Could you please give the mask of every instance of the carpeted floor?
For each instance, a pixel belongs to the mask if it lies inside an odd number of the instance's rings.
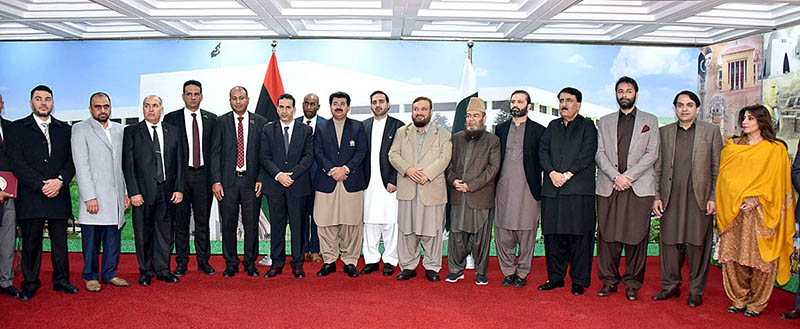
[[[70,253],[71,282],[82,290],[76,296],[52,291],[49,254],[44,254],[41,274],[42,286],[32,301],[24,302],[0,295],[0,321],[4,328],[113,328],[117,327],[150,328],[385,328],[393,327],[432,328],[527,328],[531,327],[552,328],[787,328],[800,326],[800,320],[792,321],[779,318],[779,314],[793,306],[795,295],[775,288],[769,306],[759,318],[751,318],[725,312],[729,304],[722,289],[720,268],[712,266],[703,305],[694,309],[687,306],[688,291],[685,283],[680,298],[656,303],[649,298],[659,290],[658,257],[649,257],[645,285],[640,291],[640,301],[631,302],[626,300],[622,291],[605,299],[595,296],[601,285],[593,272],[593,284],[583,296],[572,296],[568,287],[546,292],[539,291],[535,288],[546,280],[544,257],[535,257],[527,288],[501,287],[502,276],[495,257],[489,258],[489,286],[475,286],[474,271],[468,270],[464,279],[456,283],[428,283],[420,266],[417,277],[406,282],[375,273],[352,279],[343,274],[341,262],[337,264],[337,272],[323,278],[315,277],[322,263],[306,263],[307,279],[294,279],[287,265],[284,274],[272,279],[248,277],[241,272],[235,278],[222,278],[223,260],[220,256],[211,257],[218,274],[209,276],[197,272],[194,260],[190,264],[190,272],[174,285],[154,280],[151,287],[137,286],[138,273],[135,255],[123,254],[118,275],[135,285],[127,288],[104,286],[101,293],[88,293],[80,274],[83,263],[79,253]],[[447,273],[446,266],[440,273],[442,280]],[[18,288],[22,277],[18,274],[15,284]],[[268,268],[258,266],[262,276]]]

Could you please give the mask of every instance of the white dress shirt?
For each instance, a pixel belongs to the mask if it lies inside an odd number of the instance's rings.
[[[155,130],[158,135],[161,154],[162,170],[164,173],[164,179],[167,180],[165,165],[164,150],[164,146],[165,142],[164,138],[162,122],[154,125],[148,121],[145,121],[147,125],[148,131],[152,142],[153,138],[153,126],[158,126]]]
[[[201,112],[199,108],[196,112],[193,112],[185,108],[184,108],[183,112],[188,146],[188,166],[192,166],[193,162],[193,136],[192,132],[193,124],[193,118],[191,114],[196,113],[197,115],[198,130],[200,147],[200,166],[204,166],[203,152],[202,154],[204,148],[203,143],[203,120]]]

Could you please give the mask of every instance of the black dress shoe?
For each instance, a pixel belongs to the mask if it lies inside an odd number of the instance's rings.
[[[12,285],[5,288],[2,288],[2,293],[4,293],[12,297],[19,297],[20,293],[20,291],[16,289],[13,285]]]
[[[526,278],[522,278],[518,276],[517,276],[514,282],[514,284],[513,286],[517,288],[522,288],[526,286]]]
[[[761,313],[759,312],[745,311],[744,314],[747,317],[758,317]]]
[[[576,296],[584,294],[585,288],[581,285],[573,283],[572,286],[571,293]]]
[[[555,282],[548,280],[543,284],[538,287],[538,290],[543,291],[547,291],[552,290],[556,288],[564,287],[566,283],[562,280]]]
[[[662,290],[653,296],[652,297],[653,300],[661,301],[681,296],[680,295],[680,291],[679,287],[677,287],[667,290],[662,289]]]
[[[336,267],[335,263],[325,263],[320,270],[320,271],[317,272],[317,276],[326,276],[332,273],[336,272]]]
[[[369,263],[371,264],[366,264],[362,270],[361,269],[361,274],[369,274],[379,269],[379,263]]]
[[[198,270],[203,273],[209,275],[215,275],[216,273],[215,269],[209,264],[207,263],[202,263],[198,265]]]
[[[35,293],[34,291],[27,290],[23,290],[19,295],[19,299],[22,301],[27,301],[31,300]]]
[[[608,285],[604,284],[602,288],[599,290],[597,295],[600,297],[605,297],[609,296],[613,293],[616,293],[618,288],[616,284],[610,285]]]
[[[800,310],[794,309],[794,308],[782,314],[781,313],[781,318],[788,319],[795,319],[800,318]]]
[[[282,268],[274,266],[272,266],[266,273],[264,276],[266,278],[271,278],[276,276],[280,274],[282,274]]]
[[[436,282],[440,281],[440,276],[439,278],[438,272],[431,270],[426,270],[425,273],[427,279],[432,282]]]
[[[54,284],[53,289],[53,290],[58,291],[62,291],[65,293],[71,294],[75,294],[79,292],[79,289],[69,283],[62,283],[58,284]]]
[[[158,274],[156,277],[157,280],[162,281],[168,283],[176,283],[180,280],[176,276],[170,273],[166,273],[162,274]]]
[[[734,306],[730,306],[727,310],[727,312],[732,313],[740,313],[746,311],[746,307],[738,308],[737,308]]]
[[[252,277],[256,277],[260,275],[260,274],[256,267],[253,266],[253,267],[248,268],[246,271],[248,276]]]
[[[139,279],[137,283],[141,286],[150,286],[151,284],[151,277],[145,274],[141,274]]]
[[[688,304],[690,307],[694,307],[702,305],[702,295],[691,295],[691,293],[688,299]]]
[[[509,287],[513,285],[516,279],[516,275],[512,274],[513,275],[506,276],[503,280],[501,284],[501,285],[505,287]]]
[[[359,276],[358,271],[355,266],[356,265],[350,264],[344,266],[344,273],[351,277],[351,278],[355,278]]]
[[[176,276],[182,276],[186,274],[187,270],[187,265],[185,264],[178,264],[173,273],[175,277]]]
[[[626,288],[626,298],[630,301],[634,301],[638,299],[638,290],[637,290],[633,288]]]
[[[394,274],[394,267],[393,265],[388,263],[384,263],[383,266],[383,276],[389,276]]]
[[[293,266],[292,268],[292,272],[295,278],[305,278],[305,273],[303,269],[302,265],[298,266]]]
[[[403,270],[396,276],[397,280],[408,280],[416,276],[416,272],[415,270],[405,269],[407,270]]]
[[[233,277],[237,272],[235,268],[231,267],[228,267],[223,271],[222,276],[226,278]]]

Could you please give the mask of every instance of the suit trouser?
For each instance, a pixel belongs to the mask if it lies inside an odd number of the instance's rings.
[[[4,203],[0,204],[0,207],[3,207],[2,218],[2,224],[0,224],[0,288],[5,288],[13,285],[14,274],[13,272],[14,250],[16,239],[16,215],[14,203],[15,199],[6,199]]]
[[[487,274],[490,243],[492,232],[492,221],[490,217],[479,230],[475,233],[451,231],[448,241],[448,269],[450,273],[458,273],[463,272],[466,266],[466,258],[471,252],[474,258],[476,273]]]
[[[772,293],[777,272],[777,267],[773,266],[773,271],[767,273],[754,268],[738,264],[734,261],[730,261],[722,264],[723,280],[723,286],[726,294],[734,307],[739,308],[746,308],[747,311],[760,313],[765,309]]]
[[[307,197],[307,202],[302,223],[302,231],[305,239],[304,244],[304,251],[312,253],[320,253],[320,240],[318,234],[318,227],[314,220],[313,214],[315,193],[313,193]]]
[[[132,215],[136,252],[140,274],[151,276],[170,273],[169,265],[172,242],[172,234],[171,230],[175,208],[167,195],[166,184],[158,184],[155,201],[152,205],[133,206]]]
[[[548,280],[552,282],[558,282],[564,280],[567,273],[567,268],[569,265],[569,275],[573,283],[585,287],[590,287],[594,245],[594,232],[590,231],[582,235],[568,234],[548,234],[544,235],[544,242],[548,276]]]
[[[318,229],[320,244],[320,249],[325,263],[334,263],[341,253],[342,262],[346,265],[356,265],[360,256],[363,239],[362,225],[341,225],[323,226],[319,226]]]
[[[437,272],[441,269],[443,250],[443,242],[442,231],[438,230],[433,236],[418,235],[414,233],[407,234],[399,233],[398,246],[399,266],[401,270],[415,270],[419,263],[421,255],[420,245],[425,253],[422,263],[425,270],[431,270]]]
[[[246,270],[255,266],[255,262],[258,255],[258,222],[260,213],[261,197],[255,197],[254,186],[247,183],[247,177],[241,176],[234,176],[233,183],[224,188],[225,195],[219,203],[221,221],[222,251],[227,267],[238,268],[240,262],[237,249],[237,230],[241,206],[241,218],[244,231],[244,258],[242,262]],[[198,262],[202,261],[198,252]]]
[[[668,290],[681,286],[681,267],[688,256],[689,276],[689,291],[692,296],[698,295],[703,296],[708,278],[708,274],[712,248],[711,237],[712,231],[709,226],[707,237],[704,244],[699,246],[686,243],[682,244],[668,244],[660,243],[661,289]]]
[[[369,264],[374,263],[378,263],[382,258],[384,262],[396,266],[398,262],[397,246],[398,242],[398,224],[374,224],[364,223],[363,246],[363,252],[365,263]],[[382,255],[379,251],[379,247],[381,239],[383,239],[384,251]]]
[[[17,222],[21,228],[23,241],[22,250],[22,271],[24,279],[21,285],[22,289],[26,291],[35,291],[42,285],[38,278],[40,273],[44,224],[47,220],[49,237],[51,245],[51,260],[53,267],[53,285],[58,284],[69,283],[69,265],[67,253],[67,219],[23,219]]]
[[[116,272],[118,265],[120,250],[120,241],[121,235],[120,231],[116,225],[81,225],[83,257],[84,261],[82,276],[83,280],[97,280],[108,281],[117,276]],[[100,269],[98,259],[101,248],[101,243],[103,252],[102,263],[102,270]]]
[[[597,248],[597,252],[598,274],[604,285],[616,285],[621,281],[625,284],[626,288],[640,289],[643,283],[645,272],[647,248],[648,242],[646,236],[637,244],[627,244],[620,242],[607,242],[603,240],[601,235],[598,233]],[[625,252],[626,264],[625,272],[620,276],[619,269],[621,255],[623,248]]]
[[[530,272],[536,239],[536,230],[509,230],[495,226],[495,237],[497,256],[499,265],[504,276],[516,275],[521,278],[526,278]],[[516,257],[517,245],[519,245],[519,254],[518,258]]]
[[[194,238],[195,250],[198,263],[207,263],[210,256],[209,225],[209,216],[213,195],[210,191],[206,173],[204,168],[195,169],[187,166],[184,176],[184,185],[183,200],[176,207],[174,238],[176,254],[176,263],[186,265],[189,261],[190,248],[189,244],[190,228],[190,218],[193,213],[194,225]]]
[[[296,197],[291,194],[288,189],[283,189],[281,194],[277,195],[271,195],[267,198],[270,215],[271,239],[271,250],[270,254],[272,261],[272,266],[278,268],[284,268],[286,261],[286,244],[285,240],[287,221],[291,232],[291,252],[292,258],[290,263],[291,267],[302,266],[304,262],[303,250],[305,239],[303,234],[302,225],[304,218],[305,209],[303,208],[307,203],[307,196]]]

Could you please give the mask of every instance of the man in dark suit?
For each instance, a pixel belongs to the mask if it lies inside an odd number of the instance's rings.
[[[20,291],[14,287],[13,283],[14,275],[13,269],[15,238],[16,240],[16,217],[14,196],[0,190],[0,293],[15,297],[19,296]],[[12,171],[10,160],[7,156],[7,152],[5,138],[11,137],[5,133],[10,129],[11,122],[1,117],[0,118],[0,171],[4,171],[8,172]],[[4,108],[4,102],[0,94],[0,115]]]
[[[364,228],[363,251],[366,266],[361,270],[361,274],[368,274],[379,269],[379,262],[383,257],[383,275],[388,276],[394,273],[393,267],[398,265],[397,245],[398,241],[398,229],[397,225],[398,203],[396,196],[397,171],[389,162],[388,154],[394,139],[396,131],[404,125],[402,121],[388,115],[390,105],[388,96],[382,91],[375,91],[370,96],[372,112],[374,116],[363,121],[367,139],[367,155],[364,161],[364,172],[367,185],[364,204]],[[379,250],[379,245],[383,240],[384,250],[382,256]],[[374,174],[374,180],[369,180]]]
[[[186,274],[189,257],[190,215],[194,220],[194,241],[198,266],[198,270],[209,275],[216,274],[215,270],[208,262],[210,255],[209,226],[209,216],[212,200],[210,188],[212,182],[208,179],[210,175],[210,167],[206,165],[210,159],[210,151],[214,134],[217,118],[213,113],[200,109],[200,104],[203,98],[201,82],[194,80],[189,80],[184,83],[182,98],[185,104],[184,108],[165,114],[163,121],[176,127],[182,142],[182,154],[185,158],[183,164],[185,171],[184,188],[185,198],[176,206],[176,213],[174,237],[177,266],[174,273],[177,277]]]
[[[24,279],[19,299],[26,301],[31,299],[41,284],[38,277],[41,264],[41,259],[44,223],[47,222],[51,248],[51,259],[53,267],[53,289],[72,294],[77,293],[79,289],[69,283],[69,267],[67,251],[67,220],[72,214],[69,184],[75,174],[70,145],[71,129],[69,125],[52,117],[51,112],[54,105],[52,90],[48,86],[40,85],[32,89],[30,103],[33,113],[14,122],[6,135],[9,139],[7,155],[11,158],[12,167],[18,180],[18,195],[15,206],[17,222],[21,229],[23,242],[21,263]]]
[[[363,161],[367,153],[366,134],[361,122],[347,118],[350,107],[350,96],[343,92],[335,92],[328,97],[333,118],[319,124],[314,140],[315,156],[319,166],[318,176],[313,185],[315,191],[314,219],[318,226],[321,252],[325,263],[317,274],[319,276],[326,276],[336,271],[335,261],[341,256],[345,274],[354,278],[359,275],[355,266],[360,256],[362,241],[363,191],[366,187],[366,183],[363,168]]]
[[[279,96],[277,109],[280,121],[271,122],[264,127],[261,138],[261,160],[262,170],[266,172],[264,181],[271,220],[271,250],[272,266],[265,276],[269,278],[281,274],[286,261],[285,244],[285,235],[287,220],[291,230],[292,273],[297,278],[304,278],[303,263],[303,245],[305,241],[302,225],[307,197],[312,194],[310,175],[309,171],[313,162],[313,131],[308,125],[293,120],[295,109],[293,96],[286,94]]]
[[[163,109],[160,97],[152,95],[145,98],[143,102],[144,121],[125,127],[123,135],[123,171],[130,200],[133,207],[132,211],[137,259],[139,263],[140,277],[138,283],[143,286],[149,286],[153,276],[168,283],[178,282],[178,278],[170,273],[169,260],[172,243],[171,229],[175,213],[175,205],[181,202],[183,196],[185,163],[182,144],[183,140],[177,127],[160,121]]]
[[[236,231],[238,226],[240,205],[244,232],[244,268],[249,276],[259,276],[255,263],[258,253],[258,221],[261,201],[262,183],[265,179],[259,164],[260,137],[262,129],[267,122],[265,118],[248,111],[249,97],[246,89],[238,85],[229,91],[229,98],[232,111],[218,117],[213,145],[211,151],[211,172],[212,192],[219,202],[222,229],[223,255],[226,261],[226,268],[223,273],[223,277],[233,277],[238,271],[239,259],[237,253],[237,242]]]
[[[505,277],[502,286],[525,287],[526,278],[530,271],[540,213],[542,170],[539,163],[538,151],[540,138],[544,132],[545,128],[527,117],[532,105],[529,94],[523,90],[515,90],[511,96],[511,113],[512,119],[496,126],[494,132],[501,140],[501,167],[497,176],[496,199],[495,238],[499,265]],[[515,261],[517,245],[519,245],[519,257]]]
[[[307,203],[305,207],[305,213],[302,225],[305,239],[304,243],[305,261],[323,262],[320,252],[318,229],[313,217],[314,199],[313,192],[307,199]],[[312,135],[316,130],[316,126],[321,122],[325,121],[326,119],[317,114],[320,107],[319,98],[315,93],[309,93],[304,98],[302,106],[303,110],[303,115],[295,119],[309,126],[312,128]],[[312,164],[310,171],[312,185],[316,178],[318,170],[316,159]]]

